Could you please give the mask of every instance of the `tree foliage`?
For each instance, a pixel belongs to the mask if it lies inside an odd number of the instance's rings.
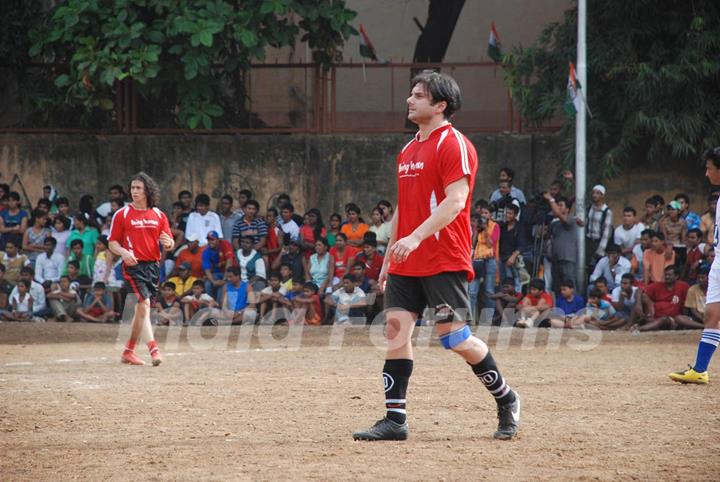
[[[340,59],[340,49],[349,37],[357,33],[349,23],[357,14],[345,7],[344,0],[107,0],[67,0],[50,11],[39,26],[30,30],[30,57],[68,66],[66,72],[57,72],[53,79],[54,89],[38,97],[51,107],[62,105],[81,105],[86,114],[101,109],[113,109],[118,82],[131,78],[147,103],[155,106],[156,115],[170,115],[174,124],[194,128],[198,126],[210,128],[215,118],[230,124],[241,119],[245,101],[244,76],[253,61],[263,61],[267,47],[279,48],[294,45],[298,36],[312,48],[314,61],[325,66]]]
[[[720,2],[669,0],[659,3],[652,0],[588,0],[587,29],[587,86],[587,99],[593,115],[587,123],[588,157],[600,178],[612,176],[629,162],[667,158],[682,161],[697,158],[704,148],[720,144]],[[563,21],[548,25],[531,47],[515,49],[503,59],[508,84],[522,115],[536,126],[561,114],[566,92],[569,62],[576,59],[577,6],[565,12]],[[574,118],[566,117],[561,132],[567,163],[574,157]]]

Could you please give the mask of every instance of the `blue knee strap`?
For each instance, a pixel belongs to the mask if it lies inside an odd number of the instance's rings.
[[[470,328],[466,325],[464,327],[448,333],[440,337],[440,341],[445,349],[452,349],[459,345],[472,336]]]

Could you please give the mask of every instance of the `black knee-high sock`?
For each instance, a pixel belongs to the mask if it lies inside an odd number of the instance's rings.
[[[473,371],[483,384],[494,397],[498,405],[503,405],[514,402],[516,398],[515,394],[510,388],[500,373],[494,360],[489,350],[488,353],[482,361],[474,365],[471,365]]]
[[[403,359],[394,359],[392,360],[386,360],[383,369],[383,380],[385,388],[385,393],[387,414],[387,418],[401,424],[406,422],[406,393],[413,366],[413,360]]]

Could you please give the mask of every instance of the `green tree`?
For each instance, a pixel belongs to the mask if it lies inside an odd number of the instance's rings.
[[[611,177],[630,162],[667,158],[680,161],[695,160],[704,148],[720,144],[720,2],[672,0],[660,2],[652,0],[588,0],[587,31],[587,65],[588,103],[594,116],[587,119],[588,162],[596,177]],[[516,48],[504,58],[506,81],[521,112],[530,124],[537,125],[562,115],[568,76],[568,63],[576,59],[577,6],[565,12],[563,21],[548,25],[533,45],[526,48]],[[569,164],[574,157],[574,117],[566,117],[561,132],[566,160]]]
[[[340,48],[349,37],[357,33],[349,23],[357,14],[345,7],[345,0],[246,0],[241,2],[224,0],[68,0],[50,11],[38,27],[30,30],[30,57],[68,66],[65,72],[55,71],[52,77],[54,88],[41,87],[36,106],[52,108],[81,106],[86,122],[99,110],[113,110],[118,81],[132,80],[157,121],[194,128],[200,126],[211,128],[213,120],[238,127],[248,117],[244,112],[245,96],[244,79],[252,61],[264,59],[267,47],[293,46],[298,36],[312,48],[314,62],[326,66],[341,58]]]

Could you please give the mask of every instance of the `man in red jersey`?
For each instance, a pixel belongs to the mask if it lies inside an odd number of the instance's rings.
[[[468,283],[474,277],[470,254],[471,238],[470,213],[473,187],[477,168],[477,155],[471,142],[450,124],[449,119],[460,106],[460,91],[454,79],[445,74],[426,71],[414,77],[408,103],[408,119],[418,125],[418,133],[403,149],[397,159],[398,195],[397,208],[392,220],[391,237],[378,282],[380,289],[386,291],[384,299],[388,345],[383,373],[387,415],[370,428],[353,434],[354,440],[405,440],[408,436],[406,417],[406,392],[413,365],[412,335],[416,320],[426,307],[431,308],[442,345],[460,355],[495,398],[498,406],[499,427],[493,436],[498,439],[511,439],[518,431],[520,412],[520,399],[502,377],[485,343],[473,336],[467,324],[471,318]]]
[[[129,189],[133,202],[117,211],[112,220],[109,247],[114,254],[122,258],[123,275],[127,289],[137,296],[138,302],[135,308],[130,337],[121,358],[122,363],[137,365],[145,364],[134,352],[137,341],[141,335],[146,339],[153,365],[158,366],[162,361],[152,330],[150,319],[151,298],[157,297],[159,286],[159,263],[161,256],[159,244],[162,244],[166,251],[171,251],[175,245],[167,217],[156,205],[159,199],[159,187],[151,177],[142,171],[132,177]]]

